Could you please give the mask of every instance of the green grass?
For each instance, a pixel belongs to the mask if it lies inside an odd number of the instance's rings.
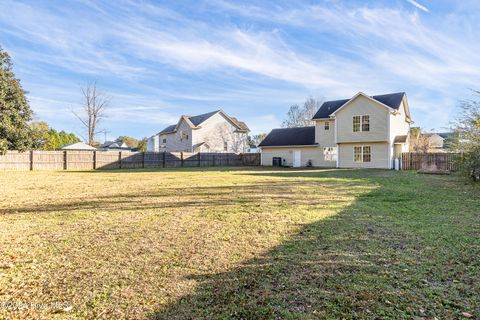
[[[453,176],[418,175],[414,173],[374,170],[214,169],[143,170],[80,172],[0,172],[0,318],[71,319],[84,318],[127,319],[380,319],[429,319],[480,318],[480,188]],[[10,310],[1,307],[4,301],[38,303],[65,302],[73,308],[29,308]]]

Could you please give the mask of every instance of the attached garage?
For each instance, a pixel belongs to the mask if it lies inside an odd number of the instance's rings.
[[[266,166],[273,166],[273,158],[281,158],[281,162],[283,166],[302,167],[308,166],[310,162],[312,166],[320,166],[317,160],[321,158],[321,152],[319,146],[286,146],[284,147],[262,147],[261,158],[261,165]]]
[[[315,127],[310,127],[273,129],[259,145],[261,148],[261,164],[264,166],[271,166],[276,164],[280,158],[280,164],[284,166],[299,167],[311,166],[322,167],[335,167],[336,161],[325,161],[323,148],[315,142]]]

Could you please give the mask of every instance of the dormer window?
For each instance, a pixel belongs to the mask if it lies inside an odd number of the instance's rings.
[[[370,126],[369,115],[364,115],[362,116],[353,116],[353,132],[361,132],[370,131]]]
[[[324,124],[324,130],[329,130],[330,128],[330,122],[328,121],[327,120]]]

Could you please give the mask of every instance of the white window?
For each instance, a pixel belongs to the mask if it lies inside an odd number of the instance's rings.
[[[224,151],[227,151],[228,149],[228,143],[226,142],[224,142]]]
[[[324,124],[324,130],[329,130],[330,126],[329,120],[328,122],[327,120]]]
[[[360,130],[361,117],[359,116],[353,116],[353,132],[359,132]]]
[[[369,146],[363,146],[362,150],[363,152],[363,162],[371,162],[371,147]]]
[[[371,162],[371,146],[354,146],[354,161],[357,162]]]
[[[366,115],[362,116],[362,131],[369,131],[370,127],[369,115]]]
[[[335,147],[324,147],[323,150],[324,157],[324,161],[336,161],[337,159],[337,148]]]
[[[167,139],[165,137],[163,140],[163,143],[166,143]]]
[[[370,126],[369,115],[364,115],[362,116],[353,116],[353,132],[363,132],[370,131]]]

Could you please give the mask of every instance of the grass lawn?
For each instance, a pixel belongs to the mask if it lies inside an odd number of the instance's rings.
[[[374,170],[281,170],[242,168],[216,169],[138,170],[80,172],[0,172],[0,318],[70,319],[279,319],[359,319],[435,319],[480,318],[480,189],[454,176],[418,175],[414,173]],[[36,303],[41,305],[8,309],[6,301],[21,303]]]

